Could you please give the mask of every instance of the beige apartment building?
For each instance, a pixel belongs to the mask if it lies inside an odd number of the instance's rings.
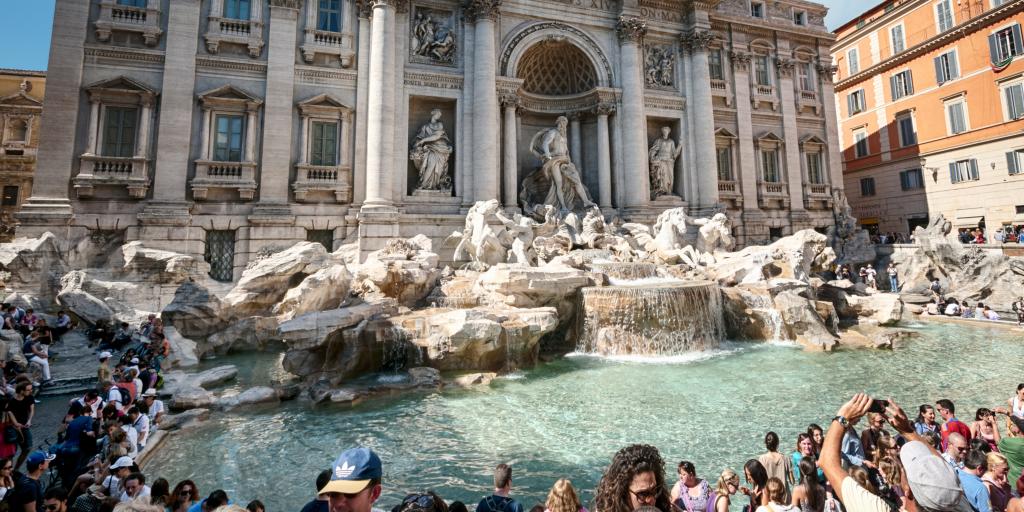
[[[14,222],[13,215],[20,207],[23,201],[30,196],[39,140],[39,129],[45,85],[45,72],[8,69],[0,69],[0,193],[0,241],[6,241],[13,233]]]
[[[838,70],[835,85],[845,186],[850,204],[863,226],[875,232],[908,232],[941,213],[959,229],[983,227],[991,237],[1001,226],[1024,225],[1024,47],[1021,29],[1024,18],[1024,0],[890,0],[879,4],[835,31],[837,40],[831,51]]]

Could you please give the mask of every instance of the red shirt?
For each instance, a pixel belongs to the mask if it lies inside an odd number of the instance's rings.
[[[954,417],[952,417],[941,426],[940,431],[941,431],[942,445],[943,450],[945,450],[947,446],[947,440],[950,433],[955,432],[960,434],[970,443],[972,436],[969,426]]]

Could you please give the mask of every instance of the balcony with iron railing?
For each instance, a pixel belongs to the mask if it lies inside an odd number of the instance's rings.
[[[194,199],[199,200],[207,200],[209,189],[232,189],[237,191],[241,200],[253,200],[257,187],[255,176],[257,166],[256,162],[229,162],[202,160],[197,160],[195,177],[190,181]]]
[[[722,97],[726,106],[731,106],[733,94],[732,95],[731,85],[725,79],[710,79],[710,85],[712,97]]]
[[[242,45],[248,48],[250,56],[254,58],[260,55],[264,46],[263,33],[263,22],[256,20],[245,20],[214,16],[209,16],[205,38],[209,53],[218,53],[221,44],[226,43]]]
[[[116,0],[101,0],[99,4],[100,11],[94,26],[97,38],[101,42],[109,41],[114,31],[131,32],[140,34],[147,46],[156,46],[163,32],[161,28],[161,12],[159,6],[160,2],[155,0],[148,1],[149,7],[140,7],[118,4]]]
[[[148,160],[144,157],[113,157],[87,154],[81,156],[79,172],[73,179],[73,185],[79,198],[89,198],[94,196],[95,188],[99,186],[114,187],[123,187],[127,189],[129,197],[133,199],[141,199],[145,197],[150,183],[148,172]]]
[[[297,172],[296,181],[291,185],[297,202],[321,202],[333,195],[334,202],[341,203],[346,203],[351,201],[352,188],[351,171],[350,167],[334,166],[324,166],[301,163],[296,166]]]
[[[790,201],[790,196],[787,182],[773,182],[759,181],[758,186],[758,197],[761,208],[769,208],[776,205],[784,209],[789,207]]]
[[[761,103],[769,103],[773,110],[778,110],[779,102],[775,87],[771,85],[753,84],[751,87],[751,100],[753,107],[755,110],[759,107]]]
[[[312,28],[306,28],[304,40],[300,48],[304,60],[308,63],[314,63],[316,53],[336,56],[340,59],[342,68],[349,68],[355,55],[353,35],[349,33],[319,30]]]

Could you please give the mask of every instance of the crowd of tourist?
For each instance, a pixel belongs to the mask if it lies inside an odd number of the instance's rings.
[[[592,504],[583,503],[569,478],[555,481],[544,502],[531,507],[529,512],[589,512],[660,512],[727,512],[741,508],[746,512],[1024,512],[1020,497],[1024,492],[1024,387],[1022,383],[1003,406],[977,409],[973,421],[961,421],[951,400],[942,399],[919,407],[914,421],[894,402],[858,394],[841,406],[825,429],[813,423],[786,449],[775,432],[764,435],[765,452],[750,458],[738,471],[728,468],[703,476],[689,460],[675,464],[677,480],[670,483],[663,457],[654,446],[638,444],[617,451],[596,487]],[[93,390],[71,402],[62,434],[62,444],[52,452],[30,452],[24,472],[17,471],[10,449],[0,454],[0,508],[19,512],[266,512],[262,502],[253,499],[243,509],[221,488],[204,495],[194,481],[184,480],[173,486],[163,478],[150,479],[133,460],[161,413],[147,415],[143,410],[161,410],[149,388],[142,393],[144,404],[118,403]],[[356,446],[341,453],[330,468],[319,472],[302,512],[377,512],[385,484],[382,460],[370,449]],[[512,466],[500,463],[494,470],[494,492],[476,503],[476,512],[524,512],[525,506],[513,496]],[[428,490],[410,494],[389,509],[393,512],[468,512],[468,505],[460,501],[446,502],[438,493]],[[56,463],[62,486],[42,487],[39,478]],[[866,427],[857,432],[862,419]]]
[[[879,290],[879,274],[878,270],[874,268],[873,264],[867,264],[860,267],[856,275],[852,271],[850,265],[843,265],[837,266],[834,272],[836,278],[848,280],[854,283],[861,282],[871,289],[875,290]],[[889,292],[896,293],[899,291],[899,272],[894,262],[890,262],[885,269],[885,274],[889,287]]]

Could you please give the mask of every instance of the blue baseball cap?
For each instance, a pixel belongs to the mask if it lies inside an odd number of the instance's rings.
[[[37,450],[33,452],[27,457],[26,461],[28,466],[33,467],[38,467],[45,461],[51,461],[55,459],[56,455],[46,453],[46,452]]]
[[[370,448],[353,448],[343,452],[333,464],[330,481],[323,488],[319,490],[318,494],[334,493],[355,494],[365,489],[372,479],[380,479],[382,475],[382,464],[380,459]]]

